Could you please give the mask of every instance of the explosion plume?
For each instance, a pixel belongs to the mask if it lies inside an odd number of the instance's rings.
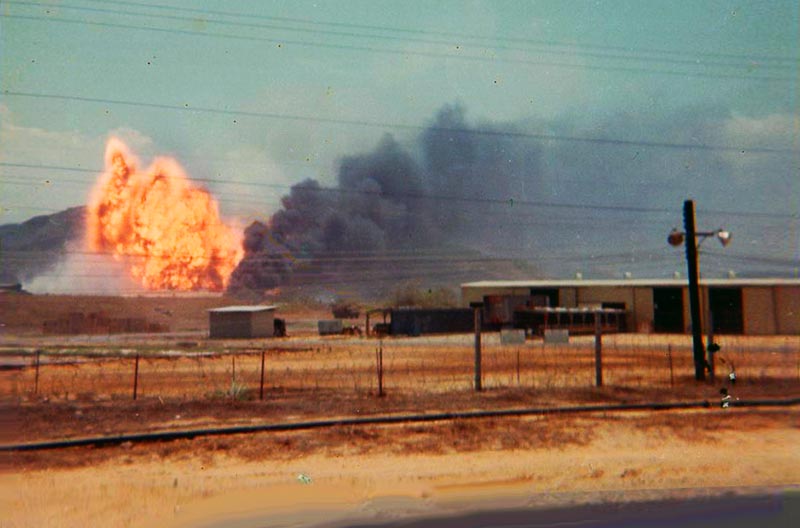
[[[216,201],[208,192],[193,185],[179,164],[171,158],[157,158],[145,172],[138,169],[139,163],[122,141],[112,137],[105,147],[105,169],[92,191],[87,209],[87,243],[91,250],[111,253],[116,259],[129,262],[130,272],[146,289],[195,290],[205,289],[219,292],[226,287],[231,274],[243,256],[241,234],[221,222]]]

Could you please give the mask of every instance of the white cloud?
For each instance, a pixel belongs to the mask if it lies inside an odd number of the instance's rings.
[[[52,130],[36,127],[25,127],[15,123],[13,113],[6,105],[0,105],[0,161],[24,166],[0,166],[0,178],[4,179],[2,197],[0,204],[0,222],[5,223],[21,222],[35,215],[52,213],[85,203],[97,175],[90,171],[102,169],[106,139],[111,135],[117,135],[127,142],[137,153],[148,155],[153,151],[153,140],[146,135],[131,128],[118,128],[104,135],[92,136],[73,130]]]
[[[800,124],[797,117],[786,114],[772,114],[764,117],[756,118],[735,115],[725,121],[723,127],[723,133],[728,143],[734,145],[768,147],[785,149],[793,146],[797,148],[800,143]]]

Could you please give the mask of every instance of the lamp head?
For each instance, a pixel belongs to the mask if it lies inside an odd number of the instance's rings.
[[[719,229],[716,234],[716,235],[723,247],[725,247],[730,243],[732,236],[731,232],[721,229]]]
[[[670,233],[667,240],[669,244],[676,247],[682,245],[684,241],[684,233],[679,231],[674,228]]]

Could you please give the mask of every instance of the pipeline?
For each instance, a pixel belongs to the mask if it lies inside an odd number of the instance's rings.
[[[632,404],[596,405],[544,408],[505,409],[497,410],[452,412],[344,418],[325,420],[223,427],[126,434],[13,444],[0,445],[0,452],[19,451],[33,451],[88,446],[105,446],[116,445],[126,442],[160,442],[199,437],[271,432],[282,432],[346,426],[380,425],[444,421],[463,419],[498,418],[520,416],[552,415],[603,412],[619,412],[648,410],[656,411],[713,407],[707,399],[701,401],[660,403],[656,402]],[[800,405],[800,397],[791,399],[745,400],[732,401],[729,407],[784,407]]]

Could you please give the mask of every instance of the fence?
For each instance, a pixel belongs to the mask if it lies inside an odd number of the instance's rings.
[[[339,340],[324,348],[289,350],[248,350],[219,353],[170,353],[148,352],[118,354],[62,353],[50,351],[1,356],[0,395],[1,399],[39,397],[69,400],[98,400],[150,398],[194,400],[219,398],[242,399],[269,398],[270,392],[333,390],[377,395],[379,381],[377,348],[382,347],[382,387],[385,392],[440,393],[473,389],[474,348],[467,341],[434,343],[411,339],[389,341],[366,340]],[[552,390],[589,388],[595,386],[595,347],[592,338],[554,345],[532,340],[520,345],[484,344],[482,351],[483,389],[519,388]],[[607,336],[602,349],[602,383],[608,387],[671,388],[694,383],[694,368],[690,342],[666,342],[656,336],[621,335]],[[796,340],[789,339],[768,346],[738,341],[725,344],[717,357],[717,375],[722,381],[733,368],[740,381],[800,388],[800,351]]]

